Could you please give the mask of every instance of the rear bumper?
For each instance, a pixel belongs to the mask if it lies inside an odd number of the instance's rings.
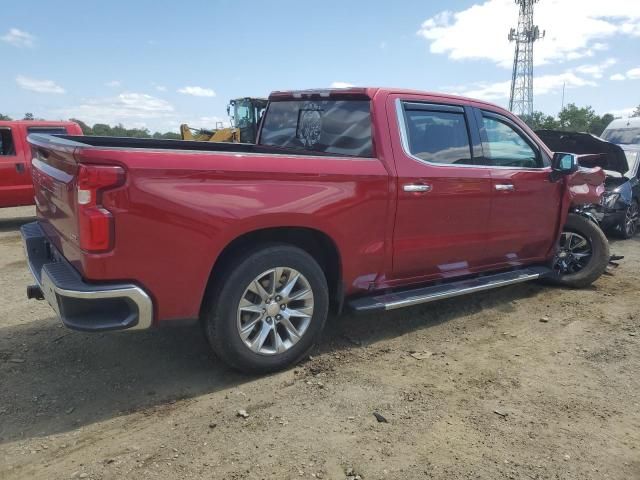
[[[138,330],[150,328],[153,318],[153,305],[150,297],[143,289],[133,284],[98,284],[85,282],[73,267],[48,241],[37,221],[20,227],[29,267],[44,297],[55,311],[67,328],[86,331],[127,330]]]

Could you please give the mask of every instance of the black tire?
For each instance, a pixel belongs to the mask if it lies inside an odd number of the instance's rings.
[[[618,226],[616,232],[619,237],[623,239],[629,239],[636,235],[638,229],[638,225],[637,218],[639,210],[639,205],[637,199],[633,199],[630,204],[625,211],[625,215]],[[628,224],[629,216],[632,216],[636,218],[635,222],[631,225]]]
[[[219,358],[232,367],[246,373],[259,374],[277,371],[288,367],[300,361],[311,349],[318,340],[325,325],[328,313],[329,297],[327,281],[323,271],[313,257],[303,250],[292,246],[275,244],[258,249],[231,263],[219,276],[209,294],[203,314],[204,326],[207,338],[213,350]],[[287,350],[281,353],[265,354],[252,351],[241,338],[237,322],[238,308],[245,291],[255,278],[264,272],[277,267],[293,268],[303,275],[313,294],[313,311],[308,325],[298,341]]]
[[[577,272],[568,274],[557,274],[548,278],[549,283],[571,288],[583,288],[589,286],[603,274],[608,264],[610,256],[608,240],[600,227],[591,220],[577,214],[570,213],[567,218],[563,231],[576,233],[587,239],[590,244],[592,253],[590,258],[585,266]]]

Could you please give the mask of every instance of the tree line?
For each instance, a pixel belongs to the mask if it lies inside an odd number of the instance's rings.
[[[541,129],[588,132],[599,136],[614,118],[613,114],[607,113],[601,116],[595,113],[591,106],[579,107],[571,102],[561,110],[557,116],[548,115],[540,111],[536,111],[529,115],[521,118],[534,130]],[[106,124],[95,124],[91,127],[81,120],[75,119],[69,120],[78,123],[85,135],[167,139],[181,139],[180,134],[173,132],[152,132],[146,128],[127,128],[120,124],[113,126]],[[25,113],[23,120],[36,120],[32,113]],[[640,105],[632,113],[631,117],[640,117]],[[0,120],[12,120],[9,116],[0,114]]]
[[[521,117],[533,130],[544,129],[584,132],[591,133],[598,136],[602,134],[607,125],[616,117],[608,112],[601,116],[595,113],[591,106],[581,107],[576,106],[574,103],[570,103],[561,110],[557,116],[548,115],[540,111],[536,111],[529,115]],[[634,117],[640,117],[640,104],[634,111],[631,116]]]
[[[98,123],[91,126],[80,120],[71,118],[69,120],[78,124],[82,130],[84,135],[106,136],[119,137],[149,138],[164,139],[181,139],[180,133],[172,132],[152,132],[146,128],[126,128],[121,123],[114,126]],[[33,121],[34,120],[44,120],[36,117],[31,113],[25,113],[23,120]],[[12,118],[6,115],[0,113],[0,120],[12,120]]]

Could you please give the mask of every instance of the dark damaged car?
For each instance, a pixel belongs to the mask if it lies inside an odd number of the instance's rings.
[[[604,169],[607,175],[605,182],[605,192],[599,205],[589,205],[589,210],[598,221],[602,228],[627,239],[632,237],[637,233],[640,220],[640,183],[639,179],[640,145],[627,144],[619,145],[587,133],[569,132],[550,130],[537,130],[537,134],[552,151],[579,154],[579,161],[582,166],[589,167],[599,166]]]

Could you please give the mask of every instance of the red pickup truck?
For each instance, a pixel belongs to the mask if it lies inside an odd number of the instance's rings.
[[[576,155],[552,153],[517,117],[494,105],[460,97],[394,89],[354,88],[340,90],[273,92],[261,123],[257,144],[224,144],[144,139],[30,135],[38,221],[21,228],[29,263],[37,283],[27,288],[29,298],[47,299],[67,327],[83,330],[135,330],[199,319],[215,353],[232,366],[246,371],[265,372],[283,368],[303,357],[320,335],[331,307],[340,312],[344,305],[358,312],[388,310],[541,278],[564,286],[583,287],[598,279],[609,261],[608,242],[596,224],[576,205],[598,201],[604,176],[600,169],[578,170]]]
[[[34,204],[34,191],[31,177],[30,148],[27,142],[27,135],[32,133],[82,135],[80,126],[72,122],[48,121],[0,121],[0,208],[30,205]]]

